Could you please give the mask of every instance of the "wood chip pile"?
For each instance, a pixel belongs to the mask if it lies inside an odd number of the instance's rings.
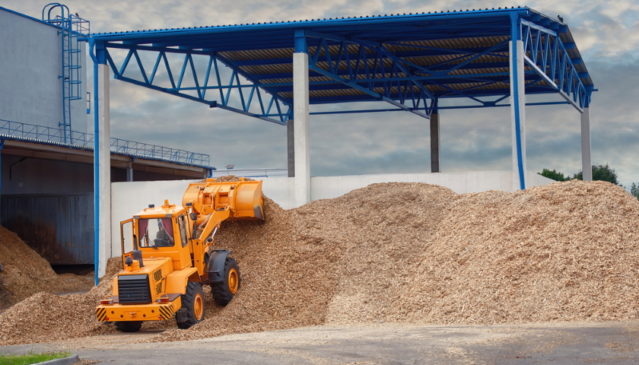
[[[80,276],[72,274],[57,275],[49,263],[23,241],[14,233],[0,226],[0,262],[3,266],[3,270],[0,274],[0,310],[10,305],[41,291],[60,292],[87,290],[92,287],[92,279],[88,276]]]
[[[266,330],[328,323],[393,322],[482,324],[538,321],[639,319],[639,201],[620,188],[607,183],[570,181],[513,193],[494,192],[460,195],[439,186],[403,183],[375,184],[334,199],[317,201],[287,212],[268,200],[266,206],[267,223],[228,222],[216,237],[220,246],[232,249],[241,267],[243,282],[237,297],[225,308],[215,308],[209,299],[206,320],[188,330],[178,330],[172,321],[163,325],[167,330],[155,339],[159,341],[191,339],[230,333]],[[33,327],[14,327],[11,337],[2,334],[10,313],[24,301],[0,315],[0,344],[43,340],[27,333]],[[78,322],[83,331],[70,331],[67,337],[115,330],[83,320]],[[23,316],[38,317],[37,308],[45,298],[31,297],[34,306],[25,306]],[[86,309],[92,317],[96,298],[86,296]],[[68,309],[40,311],[54,317]]]
[[[111,280],[104,280],[97,286],[85,293],[64,295],[56,295],[49,292],[41,291],[14,305],[0,314],[0,345],[23,343],[46,342],[62,339],[112,332],[112,328],[99,325],[95,319],[95,307],[100,299],[110,295],[111,291]],[[117,258],[109,260],[107,267],[107,274],[104,278],[111,278],[121,267],[121,260]]]

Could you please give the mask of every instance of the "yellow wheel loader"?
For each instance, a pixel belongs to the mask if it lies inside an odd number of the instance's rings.
[[[215,179],[207,179],[189,185],[184,194],[181,206],[171,204],[167,201],[160,207],[150,205],[130,219],[120,222],[123,270],[113,278],[113,296],[101,300],[95,311],[99,322],[113,322],[118,330],[126,332],[138,331],[144,321],[168,320],[174,318],[179,328],[186,329],[203,319],[204,311],[203,285],[210,285],[213,298],[216,304],[224,306],[230,302],[240,288],[241,279],[238,265],[228,250],[214,249],[214,237],[222,222],[233,219],[264,220],[262,182],[242,179],[231,182],[222,182]],[[132,250],[125,252],[125,241],[132,241]],[[131,237],[125,236],[125,231],[130,232]]]

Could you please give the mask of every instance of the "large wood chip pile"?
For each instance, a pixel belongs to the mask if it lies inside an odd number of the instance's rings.
[[[639,317],[639,202],[621,188],[607,183],[570,181],[513,193],[493,192],[459,195],[439,186],[403,183],[375,184],[334,199],[317,201],[286,212],[267,199],[266,223],[226,222],[216,239],[220,246],[232,249],[241,267],[243,282],[237,297],[225,308],[215,308],[209,299],[206,320],[188,330],[178,330],[172,322],[162,324],[167,330],[155,339],[164,341],[199,338],[229,333],[255,331],[330,323],[393,322],[478,324],[534,321],[634,319]],[[16,305],[0,316],[0,343],[42,341],[41,337],[27,334],[29,323],[14,327],[12,337],[2,334],[9,315],[40,317],[32,311],[44,302],[54,310],[42,311],[51,316],[69,314],[68,308],[60,308],[40,294]],[[77,324],[82,330],[65,330],[66,337],[113,331],[83,318]],[[92,316],[96,297],[88,295],[76,306]]]

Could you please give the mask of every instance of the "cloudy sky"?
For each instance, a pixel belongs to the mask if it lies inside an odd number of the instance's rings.
[[[480,0],[339,0],[307,1],[279,0],[211,0],[171,1],[167,0],[109,1],[63,0],[73,11],[90,20],[94,32],[329,17],[524,5],[553,16],[560,14],[570,27],[599,92],[595,93],[591,110],[593,164],[608,164],[615,169],[625,185],[639,181],[639,113],[636,107],[639,96],[639,1],[635,0],[531,0],[526,3]],[[235,164],[237,168],[286,168],[286,128],[281,126],[172,97],[115,81],[111,83],[112,136],[209,153],[215,166]],[[313,175],[328,175],[397,172],[427,172],[430,166],[428,121],[408,113],[369,114],[313,116],[311,120],[311,154]],[[441,171],[509,169],[511,154],[509,108],[458,111],[446,110],[441,113]],[[580,171],[579,115],[571,106],[527,107],[528,167],[535,172],[547,167],[570,173]],[[37,17],[45,2],[29,0],[13,1],[0,0],[0,5]]]

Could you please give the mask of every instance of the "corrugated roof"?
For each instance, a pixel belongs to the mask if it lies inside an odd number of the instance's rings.
[[[303,25],[325,24],[334,22],[372,20],[393,19],[399,18],[448,15],[451,14],[475,14],[499,12],[526,11],[535,11],[528,7],[522,6],[514,6],[510,7],[499,7],[475,9],[442,10],[440,11],[379,14],[373,15],[336,17],[281,21],[259,22],[232,24],[185,27],[164,28],[137,30],[95,33],[92,35],[97,38],[131,34],[138,35],[142,33],[155,32],[153,33],[162,32],[204,31],[218,29],[226,29],[231,30],[254,26],[281,26],[292,25],[296,27]]]
[[[455,90],[467,89],[471,95],[509,94],[508,48],[501,48],[467,62],[466,58],[460,57],[461,51],[479,52],[493,46],[504,45],[510,38],[512,14],[557,32],[564,43],[570,45],[568,51],[584,85],[592,86],[592,81],[567,25],[558,19],[546,16],[527,7],[510,7],[367,16],[253,23],[99,33],[92,35],[97,42],[104,42],[106,47],[125,48],[135,45],[152,47],[157,46],[196,50],[220,56],[238,70],[249,80],[259,83],[269,92],[287,100],[292,99],[292,57],[294,50],[294,35],[296,30],[326,34],[342,38],[381,44],[395,56],[413,64],[419,70],[412,72],[415,77],[426,76],[419,68],[439,70],[461,65],[442,80],[428,81],[427,88],[440,97],[455,96]],[[310,103],[371,100],[370,96],[311,71]],[[527,86],[527,93],[553,93],[541,79]],[[313,54],[320,45],[318,40],[308,38],[309,54]],[[342,71],[352,67],[355,61],[342,60],[337,67]],[[345,49],[355,58],[359,48],[353,44]],[[327,50],[332,56],[339,53],[339,45],[332,45]],[[329,65],[320,58],[315,65],[325,70]],[[388,67],[392,61],[388,58],[384,62]],[[408,75],[396,74],[400,79]],[[477,78],[460,77],[469,75]]]

